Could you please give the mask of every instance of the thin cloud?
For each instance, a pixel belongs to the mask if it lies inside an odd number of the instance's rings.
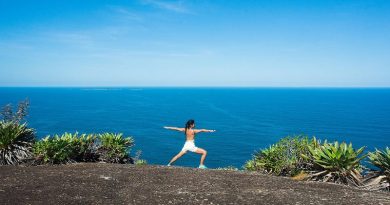
[[[117,6],[109,6],[110,9],[116,13],[120,15],[125,19],[129,20],[142,21],[144,20],[142,16],[133,12],[132,12],[127,9],[123,7]]]
[[[45,31],[47,32],[43,32],[41,36],[42,40],[46,42],[59,43],[66,45],[72,46],[83,47],[85,48],[93,46],[95,42],[93,38],[90,34],[84,32],[76,31]]]
[[[169,2],[157,0],[141,0],[142,3],[148,5],[152,5],[150,6],[156,7],[160,9],[176,12],[178,13],[191,14],[193,13],[184,5],[182,1]]]

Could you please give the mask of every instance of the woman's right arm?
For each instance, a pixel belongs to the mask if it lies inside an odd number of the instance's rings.
[[[173,130],[178,131],[184,132],[185,129],[183,128],[174,127],[170,127],[164,126],[165,129]]]

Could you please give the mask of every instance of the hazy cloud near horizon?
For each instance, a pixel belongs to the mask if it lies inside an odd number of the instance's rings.
[[[347,86],[370,87],[374,86],[385,87],[390,86],[390,38],[390,12],[390,2],[378,0],[368,1],[297,1],[293,3],[286,1],[215,1],[211,2],[185,1],[142,0],[125,3],[118,1],[109,1],[78,2],[60,1],[42,3],[32,2],[4,1],[0,2],[0,80],[0,86],[282,86],[319,86],[332,87]]]

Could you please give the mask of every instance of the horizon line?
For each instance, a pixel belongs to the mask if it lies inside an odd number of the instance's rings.
[[[59,85],[39,86],[4,86],[0,85],[0,88],[316,88],[321,89],[325,88],[336,89],[384,89],[390,89],[390,86],[153,86],[149,85],[137,86],[124,86],[112,85],[113,86],[106,85],[108,86],[97,85],[85,86],[81,85],[63,86]]]

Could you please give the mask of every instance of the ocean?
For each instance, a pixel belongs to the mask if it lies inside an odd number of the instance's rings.
[[[355,148],[366,146],[366,150],[382,149],[390,145],[390,89],[386,88],[10,88],[2,87],[0,91],[0,107],[12,102],[16,108],[18,102],[28,98],[30,102],[29,115],[27,119],[29,126],[36,130],[38,138],[66,132],[93,133],[109,132],[122,133],[126,136],[133,136],[136,144],[130,153],[134,155],[138,150],[142,151],[141,158],[147,160],[149,164],[166,165],[172,157],[180,151],[184,143],[185,137],[183,133],[163,129],[163,126],[172,126],[183,127],[187,119],[195,119],[197,128],[216,129],[216,133],[201,133],[196,136],[196,145],[207,150],[206,165],[211,168],[231,166],[241,168],[245,162],[251,158],[255,151],[266,148],[283,137],[303,134],[316,137],[322,140],[352,142]],[[189,153],[177,161],[176,166],[198,167],[200,155]]]

